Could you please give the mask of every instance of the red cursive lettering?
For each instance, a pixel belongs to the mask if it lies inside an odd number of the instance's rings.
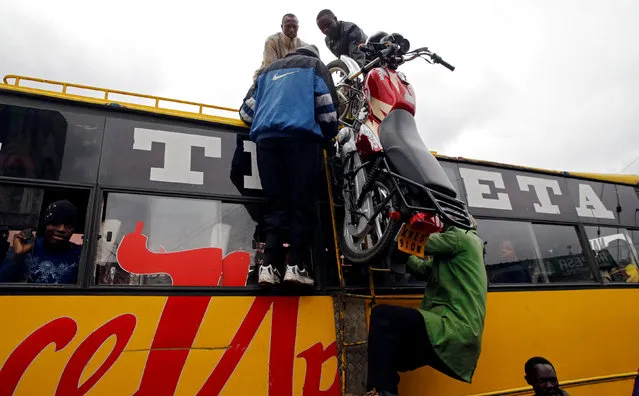
[[[305,359],[307,365],[303,391],[303,396],[339,396],[340,392],[340,380],[338,371],[336,369],[334,381],[328,390],[320,390],[320,383],[323,363],[334,357],[337,358],[337,349],[336,342],[333,342],[324,350],[322,343],[317,343],[297,356]]]
[[[77,331],[77,324],[73,319],[66,317],[60,317],[44,325],[35,331],[22,341],[11,354],[0,371],[0,395],[12,395],[25,372],[29,366],[44,349],[51,343],[55,344],[55,350],[56,352],[64,348],[71,342]]]
[[[254,301],[245,318],[232,340],[229,348],[224,354],[212,373],[197,395],[218,395],[223,389],[251,342],[269,310],[273,305],[273,319],[269,360],[269,395],[288,396],[292,395],[293,373],[295,339],[299,302],[299,298],[281,297],[257,297]]]
[[[56,395],[84,395],[100,380],[117,360],[127,345],[132,335],[136,325],[136,319],[134,315],[130,314],[124,314],[113,319],[103,325],[87,337],[79,346],[75,351],[69,360],[63,372],[57,388]],[[113,349],[104,362],[96,371],[93,375],[86,380],[83,384],[79,386],[80,376],[93,356],[110,336],[116,336],[116,343]]]
[[[141,383],[136,395],[174,395],[181,373],[210,301],[211,297],[196,297],[172,296],[167,299],[148,357]]]

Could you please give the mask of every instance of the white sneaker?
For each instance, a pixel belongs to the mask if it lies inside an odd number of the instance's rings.
[[[314,280],[310,276],[306,269],[300,270],[298,266],[293,266],[287,265],[286,271],[284,277],[284,282],[289,283],[294,283],[308,286],[312,286],[314,284]]]
[[[278,270],[271,265],[267,266],[263,265],[259,267],[259,271],[258,282],[260,285],[267,286],[278,284],[280,283],[280,274]]]

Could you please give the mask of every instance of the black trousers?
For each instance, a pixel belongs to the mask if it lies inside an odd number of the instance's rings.
[[[321,167],[321,143],[305,134],[300,137],[265,138],[257,142],[257,152],[258,168],[263,190],[267,201],[264,217],[264,232],[266,236],[265,265],[273,264],[281,268],[284,259],[280,255],[282,239],[287,234],[290,247],[290,265],[297,265],[303,268],[310,253],[310,245],[313,233],[312,226],[315,222],[318,178]]]
[[[454,378],[459,379],[436,354],[429,340],[423,316],[417,309],[398,306],[384,305],[376,305],[371,312],[368,342],[368,365],[367,390],[375,389],[379,392],[384,391],[397,394],[400,379],[399,372],[410,371],[428,365]]]

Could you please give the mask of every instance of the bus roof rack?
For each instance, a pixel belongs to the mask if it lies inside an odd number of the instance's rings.
[[[3,81],[5,85],[0,84],[0,88],[5,88],[57,97],[59,98],[113,106],[160,113],[164,114],[210,121],[238,126],[245,126],[239,119],[237,109],[195,102],[137,93],[59,81],[43,79],[19,75],[10,74],[4,76]]]

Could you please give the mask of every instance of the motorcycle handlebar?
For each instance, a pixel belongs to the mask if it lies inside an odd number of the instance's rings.
[[[441,58],[442,57],[434,53],[433,53],[431,57],[434,63],[437,63],[442,65],[451,71],[454,71],[455,69],[456,68]]]
[[[391,55],[401,54],[401,47],[397,44],[391,44],[386,48],[380,51],[377,51],[365,44],[360,44],[359,47],[362,52],[369,54],[375,54],[376,58],[368,64],[363,67],[361,72],[366,72],[376,66],[383,59]],[[415,54],[409,59],[404,58],[404,61],[411,60],[421,55],[427,55],[432,59],[432,63],[436,63],[442,65],[451,71],[455,70],[454,66],[447,62],[440,56],[434,53],[432,53],[425,47],[413,51],[404,55]]]

